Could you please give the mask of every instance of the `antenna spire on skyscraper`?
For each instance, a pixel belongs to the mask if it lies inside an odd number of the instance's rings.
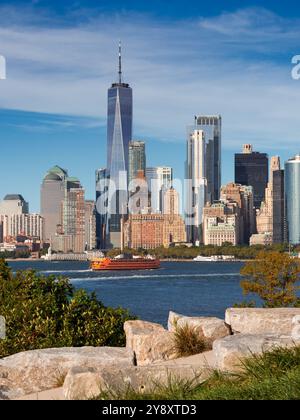
[[[123,83],[122,82],[122,63],[121,48],[121,41],[119,41],[119,73],[118,71],[119,75],[119,84]]]

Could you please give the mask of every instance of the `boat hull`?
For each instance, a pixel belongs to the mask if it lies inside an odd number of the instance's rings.
[[[147,270],[158,269],[160,266],[160,261],[156,259],[152,260],[142,259],[131,260],[123,259],[117,259],[103,258],[105,259],[95,260],[91,261],[91,269],[94,271],[113,271],[118,270],[116,271],[135,270]]]

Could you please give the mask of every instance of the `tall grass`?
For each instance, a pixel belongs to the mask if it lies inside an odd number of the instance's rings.
[[[186,324],[182,326],[176,325],[174,336],[174,346],[176,353],[177,357],[185,357],[193,355],[202,353],[212,348],[211,347],[208,342],[204,338],[200,336],[195,327],[192,327]]]
[[[194,381],[170,381],[164,386],[158,385],[154,388],[153,392],[145,394],[141,392],[137,392],[131,389],[124,393],[110,393],[100,396],[101,399],[121,399],[159,400],[163,399],[168,400],[300,400],[300,347],[294,347],[289,349],[285,348],[277,348],[270,352],[267,352],[261,355],[254,355],[248,358],[243,361],[243,371],[237,374],[225,374],[218,371],[213,371],[209,379],[196,386]]]

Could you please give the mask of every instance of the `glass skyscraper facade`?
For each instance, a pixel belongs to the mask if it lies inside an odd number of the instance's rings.
[[[254,200],[254,204],[255,208],[259,209],[265,196],[265,190],[267,186],[268,182],[268,155],[265,153],[253,152],[252,145],[244,145],[243,153],[235,154],[235,183],[239,184],[253,187]]]
[[[279,168],[273,172],[273,243],[282,243],[286,240],[285,223],[285,217],[284,194],[284,170]]]
[[[195,244],[201,242],[202,236],[202,219],[203,209],[207,200],[206,158],[206,147],[205,134],[204,130],[198,128],[198,126],[188,127],[187,144],[186,176],[186,198],[185,209],[187,232],[187,241]]]
[[[293,158],[289,160],[285,163],[285,200],[286,212],[287,234],[289,243],[295,245],[300,244],[300,155],[298,155]]]
[[[129,144],[132,139],[133,100],[132,90],[128,84],[122,82],[121,52],[121,48],[119,45],[119,79],[117,83],[113,83],[108,90],[107,138],[107,174],[111,182],[114,183],[114,191],[109,195],[111,204],[107,222],[109,236],[107,246],[119,247],[121,242],[121,221],[122,213],[126,212],[127,207],[128,195],[127,191],[128,183],[129,155]]]
[[[132,90],[127,83],[114,83],[108,91],[108,109],[107,132],[107,167],[109,171],[111,179],[118,181],[120,172],[128,172],[128,166],[129,144],[132,138],[132,123],[133,105]]]
[[[221,139],[222,119],[220,115],[208,115],[204,116],[195,116],[195,129],[204,131],[205,145],[205,176],[207,184],[206,191],[206,199],[211,202],[219,200],[221,184]]]
[[[132,141],[129,145],[129,183],[137,177],[139,171],[143,172],[142,173],[145,178],[146,165],[145,142],[141,141]]]

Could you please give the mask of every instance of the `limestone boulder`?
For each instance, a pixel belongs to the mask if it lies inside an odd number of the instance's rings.
[[[176,358],[176,352],[174,346],[174,334],[164,329],[161,325],[142,321],[129,321],[125,323],[124,328],[126,335],[126,344],[128,348],[134,351],[137,366],[145,366],[155,362],[159,362]]]
[[[293,319],[292,322],[292,336],[293,340],[298,341],[300,340],[300,315],[296,315]]]
[[[198,332],[200,337],[206,340],[208,344],[212,345],[215,340],[228,336],[231,334],[230,328],[225,324],[224,320],[214,317],[189,317],[170,312],[169,316],[168,327],[170,331],[174,331],[178,328],[182,327],[186,325]]]
[[[63,394],[65,399],[70,400],[86,400],[95,398],[100,395],[102,388],[101,377],[95,368],[72,367],[69,371],[65,379],[63,386]]]
[[[8,379],[4,378],[0,378],[0,401],[3,400],[12,400],[16,399],[21,396],[25,392],[21,389],[17,388],[13,382]]]
[[[97,398],[101,392],[111,392],[115,395],[123,395],[129,390],[133,390],[137,392],[144,393],[152,392],[156,388],[158,383],[161,386],[177,381],[188,381],[196,385],[204,381],[209,376],[210,372],[208,369],[204,369],[198,370],[192,367],[185,365],[168,366],[156,365],[151,366],[135,367],[121,369],[113,367],[104,368],[100,372],[84,369],[72,368],[67,375],[63,388],[64,397],[68,400],[83,400]]]
[[[161,331],[165,331],[164,327],[162,325],[155,323],[139,320],[134,320],[132,321],[126,321],[124,324],[124,329],[126,337],[126,347],[131,348],[132,348],[135,340],[136,336],[150,334]]]
[[[257,335],[247,334],[239,334],[216,340],[213,344],[214,363],[217,370],[232,372],[241,371],[243,359],[251,356],[255,354],[261,354],[279,347],[292,347],[295,345],[295,341],[290,337],[271,334],[261,334]]]
[[[294,326],[293,322],[294,318],[298,316],[300,320],[300,308],[230,308],[226,310],[225,321],[231,328],[233,333],[252,334],[274,334],[291,336],[293,331]]]
[[[102,347],[84,347],[80,348],[58,348],[28,351],[16,354],[0,360],[0,377],[4,378],[14,384],[14,387],[22,390],[23,394],[28,394],[58,387],[62,384],[69,370],[73,367],[78,367],[93,368],[98,371],[107,366],[114,366],[122,368],[134,365],[134,352],[128,348]]]

